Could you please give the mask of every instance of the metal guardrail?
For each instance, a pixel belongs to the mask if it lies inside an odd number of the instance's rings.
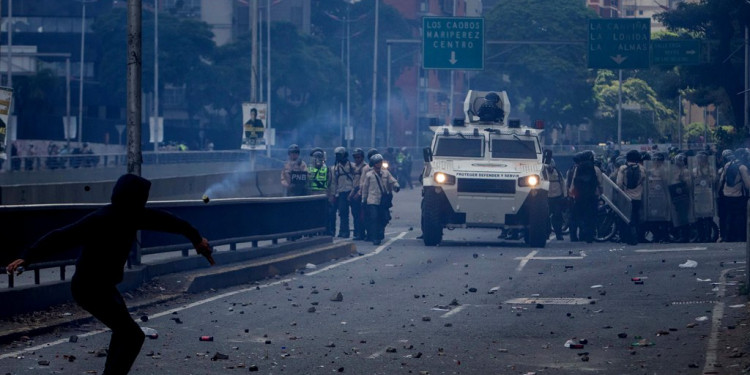
[[[251,243],[253,247],[258,247],[258,241],[270,240],[275,244],[281,238],[315,235],[325,231],[325,215],[327,202],[324,195],[300,197],[217,199],[205,204],[201,201],[171,201],[149,202],[148,207],[164,209],[192,223],[214,246],[230,245],[230,251],[235,251],[237,243]],[[60,205],[0,206],[0,225],[17,235],[8,237],[9,244],[0,255],[0,264],[5,264],[16,257],[24,247],[31,245],[38,237],[51,230],[73,222],[104,205],[80,204]],[[193,246],[181,236],[159,232],[141,231],[139,241],[129,259],[128,265],[140,265],[142,256],[180,251],[182,257],[187,257]],[[68,251],[49,261],[33,264],[25,270],[34,272],[35,286],[41,283],[41,269],[60,268],[60,280],[66,279],[65,267],[75,264],[79,251]],[[8,288],[14,288],[14,275],[8,275]],[[297,215],[297,220],[289,220],[290,213]],[[38,225],[30,225],[33,221]]]

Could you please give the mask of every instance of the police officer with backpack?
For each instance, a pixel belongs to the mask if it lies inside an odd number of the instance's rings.
[[[548,201],[551,217],[551,225],[555,233],[557,240],[563,240],[562,226],[563,222],[563,211],[566,204],[566,198],[567,192],[565,179],[560,171],[556,168],[556,164],[550,153],[549,161],[543,170],[543,177],[549,181]]]
[[[746,148],[735,149],[734,155],[735,159],[726,164],[722,173],[720,180],[720,188],[724,197],[727,236],[722,233],[722,238],[727,242],[740,242],[746,240],[746,231],[745,227],[747,218],[746,210],[748,191],[750,188],[750,175],[748,171],[747,165],[750,154]]]
[[[644,167],[640,164],[641,156],[637,150],[629,150],[626,155],[626,164],[620,167],[618,171],[616,183],[625,193],[631,200],[631,213],[630,222],[625,233],[623,233],[623,238],[629,245],[636,245],[638,242],[638,232],[640,221],[643,192],[643,184],[646,177],[646,172]]]
[[[569,190],[569,194],[573,197],[573,213],[576,222],[580,230],[579,236],[580,240],[588,243],[592,243],[594,238],[599,195],[601,192],[601,170],[594,163],[594,153],[591,151],[583,151],[579,157],[580,162],[576,167],[573,173],[572,180],[572,186]]]

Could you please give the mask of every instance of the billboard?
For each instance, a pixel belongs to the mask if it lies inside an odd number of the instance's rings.
[[[12,98],[13,92],[12,88],[4,87],[0,87],[0,159],[7,159],[7,153],[6,153],[9,116],[12,104]]]
[[[267,103],[251,103],[247,102],[242,104],[243,119],[242,138],[241,149],[246,150],[265,150],[267,146],[266,133]]]

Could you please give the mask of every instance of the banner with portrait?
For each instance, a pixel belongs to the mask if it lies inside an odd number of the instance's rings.
[[[241,149],[248,150],[265,150],[267,146],[266,135],[267,103],[242,103],[243,121],[242,140]]]
[[[12,100],[13,92],[12,88],[4,87],[0,87],[0,159],[7,159],[7,138],[8,132],[9,116],[12,104]]]

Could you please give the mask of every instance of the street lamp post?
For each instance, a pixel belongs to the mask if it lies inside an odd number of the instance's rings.
[[[86,31],[85,26],[86,8],[86,4],[95,2],[98,0],[74,0],[81,3],[82,3],[81,33],[80,65],[79,74],[79,92],[78,125],[78,147],[82,147],[82,133],[83,111],[83,93],[84,77],[85,55],[85,35]]]

